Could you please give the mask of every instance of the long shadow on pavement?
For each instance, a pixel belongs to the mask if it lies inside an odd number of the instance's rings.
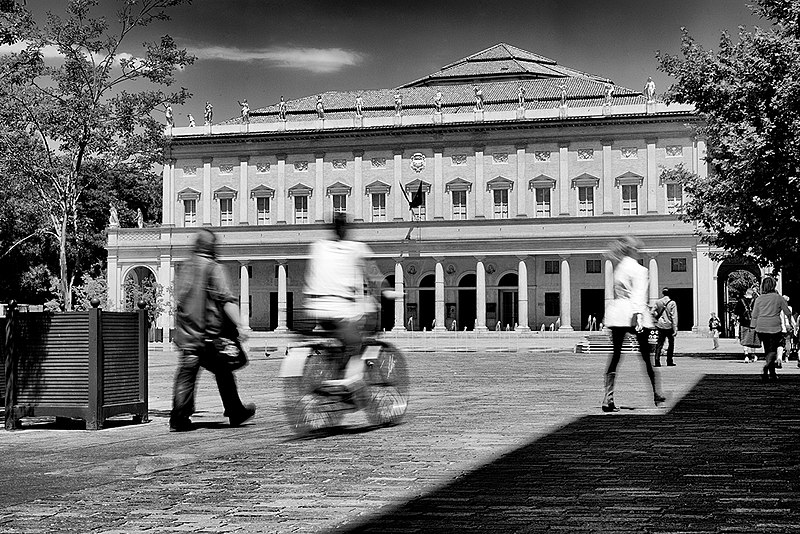
[[[423,495],[385,513],[342,528],[341,532],[638,532],[770,532],[800,532],[800,376],[783,377],[779,384],[760,384],[753,375],[709,375],[668,413],[656,415],[611,414],[584,417],[549,435],[513,451],[431,493]]]

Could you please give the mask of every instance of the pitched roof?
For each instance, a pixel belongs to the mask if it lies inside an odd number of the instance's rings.
[[[610,80],[558,65],[555,61],[503,43],[494,46],[445,66],[438,72],[396,88],[324,92],[285,101],[287,114],[290,121],[317,120],[317,96],[322,96],[326,119],[354,118],[356,97],[362,96],[363,117],[390,116],[395,114],[395,93],[402,96],[402,115],[431,115],[434,110],[434,97],[439,90],[442,94],[443,113],[470,113],[475,105],[475,87],[481,87],[485,111],[508,111],[518,109],[518,88],[524,88],[526,109],[553,109],[560,104],[561,84],[565,86],[568,107],[602,106],[605,100],[606,84]],[[641,92],[611,84],[613,88],[612,105],[644,104],[646,100]],[[251,123],[274,122],[278,120],[279,107],[277,103],[252,110],[250,116]],[[241,123],[241,116],[225,122],[229,124]]]

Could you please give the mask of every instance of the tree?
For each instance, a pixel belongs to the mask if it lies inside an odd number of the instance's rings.
[[[698,224],[702,241],[725,250],[727,254],[746,258],[783,270],[800,268],[800,223],[797,208],[800,203],[800,45],[800,4],[793,0],[759,0],[751,9],[768,23],[768,28],[739,29],[738,42],[734,41],[727,32],[722,32],[718,52],[705,50],[683,28],[681,57],[658,53],[659,68],[676,79],[665,95],[666,102],[693,103],[702,122],[695,133],[707,141],[708,177],[702,178],[682,167],[662,171],[662,177],[678,180],[688,194],[682,217]]]
[[[65,19],[50,13],[41,27],[25,9],[18,6],[1,15],[0,43],[21,43],[25,49],[0,57],[0,166],[6,176],[21,183],[48,223],[34,232],[50,236],[57,245],[59,292],[65,309],[72,309],[72,286],[80,271],[87,245],[97,247],[98,225],[102,228],[107,220],[108,204],[100,208],[86,197],[102,198],[103,181],[118,175],[147,176],[154,164],[162,161],[164,144],[163,127],[150,113],[168,104],[183,103],[190,95],[185,88],[168,94],[157,88],[128,92],[144,83],[165,87],[172,84],[175,70],[191,64],[195,59],[179,48],[169,36],[162,37],[159,42],[145,43],[142,57],[136,57],[124,51],[123,44],[139,29],[157,20],[168,20],[166,10],[189,0],[121,0],[116,25],[90,15],[98,0],[70,0]],[[57,50],[60,56],[56,61],[45,60],[45,50]]]

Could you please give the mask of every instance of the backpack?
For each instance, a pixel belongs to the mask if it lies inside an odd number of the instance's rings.
[[[666,304],[660,299],[655,302],[655,303],[651,308],[651,313],[654,325],[655,325],[663,314],[666,308]]]

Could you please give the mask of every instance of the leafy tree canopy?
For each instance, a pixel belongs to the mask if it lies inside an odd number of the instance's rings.
[[[19,4],[0,14],[0,44],[14,44],[19,51],[0,56],[0,172],[20,189],[9,192],[6,186],[0,199],[20,198],[13,206],[0,206],[0,213],[9,217],[25,213],[28,225],[2,237],[0,255],[5,255],[46,235],[48,248],[55,251],[61,301],[66,309],[72,309],[72,283],[100,259],[110,203],[117,205],[121,218],[134,218],[138,207],[153,221],[158,211],[157,177],[152,172],[153,164],[162,162],[164,145],[163,126],[150,113],[166,104],[184,103],[190,93],[185,89],[166,94],[163,89],[173,84],[175,71],[195,61],[167,35],[156,42],[146,43],[137,55],[124,48],[136,31],[158,20],[167,20],[167,10],[190,0],[120,0],[116,21],[91,16],[99,0],[69,0],[64,17],[49,12],[44,22],[37,21]]]
[[[797,207],[800,203],[800,4],[795,0],[759,0],[751,9],[766,22],[765,27],[751,30],[740,27],[737,41],[724,31],[721,35],[718,52],[706,50],[693,39],[684,28],[680,55],[657,54],[661,70],[674,77],[676,81],[665,94],[665,101],[694,104],[703,122],[696,134],[707,141],[708,177],[700,177],[681,167],[662,171],[663,177],[676,179],[683,184],[688,195],[683,214],[684,220],[697,222],[703,241],[725,250],[727,254],[751,259],[763,265],[772,264],[778,269],[800,268],[800,223]]]

